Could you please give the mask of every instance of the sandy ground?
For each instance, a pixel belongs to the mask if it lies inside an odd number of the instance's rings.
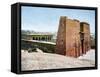
[[[22,50],[21,54],[22,52],[21,61],[22,61],[21,64],[22,68],[20,69],[25,70],[38,70],[49,69],[53,69],[66,68],[70,68],[85,67],[94,67],[95,64],[93,63],[95,63],[94,60],[90,60],[85,58],[87,57],[83,58],[82,59],[82,55],[80,58],[73,58],[60,55],[57,54],[45,53],[40,52],[42,51],[38,52],[31,52],[33,53],[23,52]]]
[[[92,49],[91,50],[87,52],[87,53],[82,56],[79,57],[79,59],[82,59],[95,61],[95,51],[96,50]]]

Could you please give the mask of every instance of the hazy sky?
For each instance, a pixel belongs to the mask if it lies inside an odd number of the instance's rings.
[[[34,7],[22,6],[22,10],[21,15],[22,13],[21,17],[22,15],[22,30],[31,30],[41,32],[56,32],[58,29],[59,22],[60,16],[66,16],[71,19],[77,19],[81,21],[82,23],[82,21],[87,22],[90,24],[90,29],[91,33],[95,33],[95,11],[93,10],[81,10],[77,9],[79,10],[71,9],[66,9],[52,8],[48,8]]]

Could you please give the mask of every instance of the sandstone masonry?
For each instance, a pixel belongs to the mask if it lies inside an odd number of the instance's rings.
[[[90,48],[90,27],[88,23],[84,22],[79,22],[81,21],[74,19],[76,20],[69,19],[65,16],[61,16],[60,19],[59,23],[59,27],[57,35],[56,46],[55,53],[63,55],[65,55],[73,57],[77,57],[81,56],[81,55],[86,53]]]

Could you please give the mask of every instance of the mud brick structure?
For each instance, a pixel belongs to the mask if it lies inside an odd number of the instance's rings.
[[[79,57],[81,55],[86,53],[90,48],[90,31],[89,24],[85,22],[79,22],[81,21],[74,19],[76,20],[69,19],[65,16],[61,16],[60,19],[59,23],[59,27],[57,35],[56,46],[55,53],[63,55],[65,55],[73,57]]]

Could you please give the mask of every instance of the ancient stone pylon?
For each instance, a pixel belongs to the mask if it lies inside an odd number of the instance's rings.
[[[90,39],[89,37],[90,33],[89,28],[89,23],[87,27],[87,24],[82,22],[81,24],[80,21],[76,20],[69,19],[65,16],[61,16],[60,18],[59,25],[58,33],[57,33],[56,48],[55,53],[63,55],[65,55],[73,57],[77,57],[81,55],[90,49]],[[80,28],[80,26],[83,30],[82,32]],[[82,34],[83,36],[85,37],[81,38]],[[82,41],[83,39],[83,43]]]
[[[82,49],[82,53],[85,54],[86,54],[87,51],[90,50],[91,46],[90,43],[90,29],[89,24],[85,22],[81,22],[80,25],[80,33],[84,35],[82,36],[81,40],[81,44],[83,48]],[[83,38],[83,39],[82,40],[82,38]]]

